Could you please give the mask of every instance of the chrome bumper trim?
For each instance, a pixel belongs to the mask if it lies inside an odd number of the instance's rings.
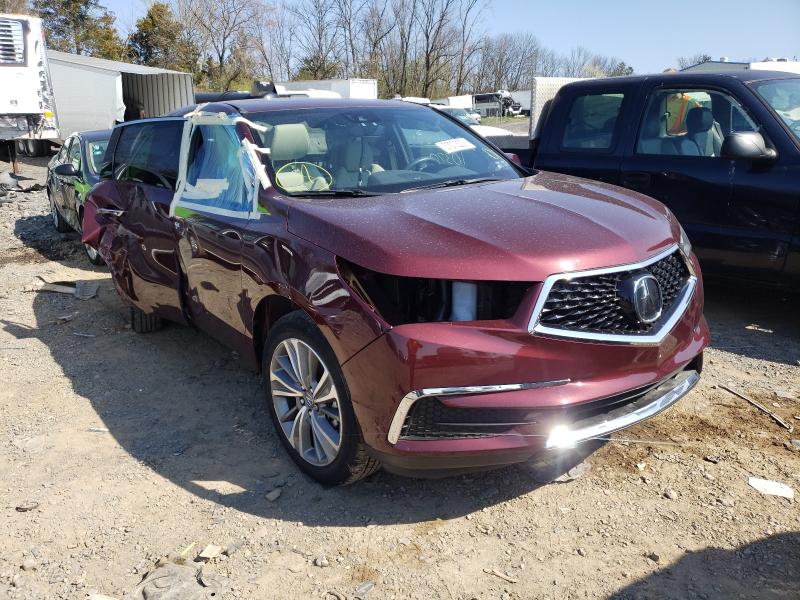
[[[598,342],[651,345],[660,343],[671,331],[686,311],[693,297],[697,284],[697,278],[694,272],[690,258],[682,255],[690,275],[669,312],[665,314],[656,332],[649,334],[604,334],[556,328],[540,324],[541,313],[552,288],[557,281],[588,277],[624,271],[641,269],[667,257],[679,249],[675,244],[642,262],[611,267],[556,274],[547,277],[543,283],[528,325],[529,333],[554,337]]]
[[[414,403],[423,398],[432,397],[478,395],[543,388],[564,385],[571,381],[568,379],[550,381],[512,384],[483,385],[456,387],[427,388],[407,393],[400,402],[391,422],[388,434],[388,441],[392,444],[397,444],[407,415]]]
[[[561,428],[555,428],[550,434],[545,444],[545,448],[551,449],[571,447],[577,443],[598,438],[633,425],[654,416],[670,407],[691,390],[699,380],[700,376],[697,371],[691,371],[681,382],[653,401],[637,409],[614,418],[573,430],[565,426]]]

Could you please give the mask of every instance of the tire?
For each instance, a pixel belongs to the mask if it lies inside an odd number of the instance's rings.
[[[138,333],[149,333],[157,331],[163,327],[162,319],[154,314],[148,314],[144,312],[136,307],[130,307],[130,316],[131,326],[134,331]]]
[[[26,140],[15,140],[16,151],[17,156],[28,156],[28,151],[27,144]]]
[[[272,327],[267,338],[262,362],[268,409],[279,438],[294,461],[303,472],[321,483],[329,485],[346,485],[354,483],[376,472],[381,464],[368,454],[361,438],[348,390],[341,368],[332,349],[313,321],[304,312],[298,311],[282,317]],[[288,353],[293,348],[295,357],[301,357],[299,362],[315,362],[316,366],[305,371],[308,377],[298,377]],[[297,396],[291,392],[301,387],[304,391],[303,396]],[[330,441],[336,437],[331,432],[338,433],[338,448]],[[274,392],[286,392],[285,396]]]
[[[48,193],[48,197],[50,204],[51,216],[55,229],[60,233],[66,233],[72,230],[71,228],[61,214],[55,202],[51,193]]]

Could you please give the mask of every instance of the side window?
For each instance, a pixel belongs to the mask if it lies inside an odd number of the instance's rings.
[[[193,128],[189,148],[186,181],[180,199],[180,203],[198,205],[209,208],[239,212],[249,212],[251,205],[251,196],[255,182],[255,173],[250,160],[245,153],[235,127],[219,125],[200,125]]]
[[[178,176],[179,162],[183,125],[183,120],[166,120],[132,124],[123,127],[114,153],[114,170],[115,178],[122,181],[131,181],[174,190]]]
[[[680,90],[659,90],[651,96],[639,131],[636,149],[637,154],[684,156],[719,157],[724,136],[736,131],[757,131],[758,127],[741,104],[731,96],[717,90],[684,89]]]
[[[617,122],[624,97],[623,93],[599,93],[578,96],[573,100],[568,117],[562,140],[562,148],[590,150],[608,150],[612,147]]]
[[[68,160],[76,171],[80,171],[81,165],[81,144],[79,138],[74,138],[72,143],[69,149],[68,156]]]

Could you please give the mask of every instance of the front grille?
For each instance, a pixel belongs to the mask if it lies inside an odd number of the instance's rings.
[[[663,303],[662,315],[668,314],[688,279],[690,273],[679,250],[668,256],[641,269],[635,269],[556,281],[552,287],[540,314],[539,323],[551,328],[596,333],[619,334],[647,334],[658,328],[659,322],[643,323],[627,310],[617,292],[619,283],[635,273],[645,271],[653,275],[660,284]]]
[[[0,19],[0,64],[19,64],[21,65],[25,63],[25,43],[22,22],[14,19]]]
[[[472,409],[446,406],[435,397],[427,397],[416,401],[407,415],[400,436],[407,439],[426,439],[471,438],[484,437],[505,433],[522,424],[532,424],[536,421],[529,419],[531,410],[478,408]]]

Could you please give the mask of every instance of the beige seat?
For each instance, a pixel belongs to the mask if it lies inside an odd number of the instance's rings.
[[[345,144],[338,164],[335,168],[333,173],[335,182],[337,188],[352,188],[366,184],[370,175],[376,172],[385,171],[382,166],[373,162],[373,153],[369,145],[363,137],[355,137],[348,140]]]
[[[309,152],[310,140],[309,134],[305,124],[301,123],[275,125],[270,145],[270,159],[277,174],[277,182],[281,187],[290,192],[295,192],[317,190],[324,190],[328,188],[328,184],[323,177],[319,176],[310,179],[300,170],[288,170],[277,173],[283,167],[294,162],[302,162]]]

